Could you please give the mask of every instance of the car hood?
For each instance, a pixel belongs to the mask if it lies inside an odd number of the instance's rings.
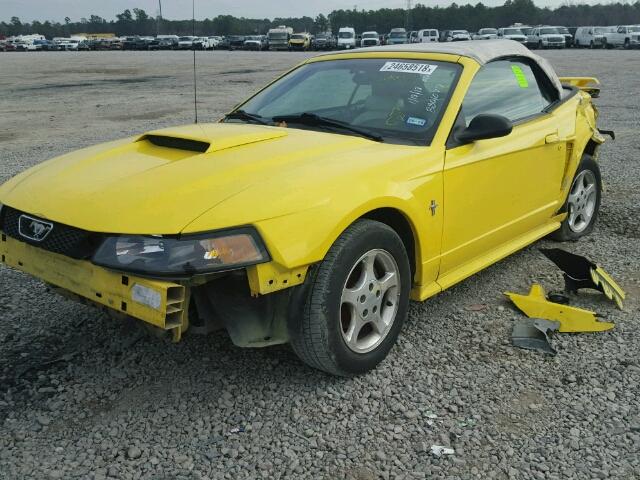
[[[0,187],[0,203],[38,217],[92,231],[108,233],[149,234],[178,234],[198,217],[235,196],[243,195],[249,206],[237,212],[225,212],[211,229],[231,226],[236,221],[251,222],[261,220],[252,216],[252,209],[259,209],[263,219],[313,207],[294,202],[282,203],[279,199],[310,184],[316,185],[329,177],[322,174],[333,164],[337,175],[343,175],[347,169],[369,168],[369,164],[393,157],[407,149],[415,154],[416,147],[382,144],[358,137],[305,130],[243,124],[218,123],[185,126],[150,132],[142,136],[100,145],[77,151],[43,163],[18,175]],[[358,159],[346,168],[344,158]],[[270,191],[271,198],[262,198],[259,192]],[[375,162],[362,161],[375,156]]]

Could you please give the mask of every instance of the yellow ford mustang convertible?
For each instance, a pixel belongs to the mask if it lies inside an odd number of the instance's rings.
[[[354,375],[373,369],[390,351],[407,316],[409,298],[423,301],[549,233],[561,240],[574,240],[592,231],[600,203],[601,181],[595,157],[602,140],[590,96],[598,92],[595,78],[558,78],[548,63],[514,41],[499,41],[403,45],[321,55],[303,63],[258,92],[217,123],[170,128],[77,151],[38,165],[0,186],[0,253],[3,263],[36,276],[67,295],[143,321],[179,340],[186,331],[205,332],[225,328],[236,345],[248,347],[288,343],[308,365],[338,375]]]

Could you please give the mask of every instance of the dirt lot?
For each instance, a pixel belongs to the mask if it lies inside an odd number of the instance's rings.
[[[287,347],[253,350],[238,350],[225,336],[190,336],[177,346],[143,336],[135,327],[57,297],[28,276],[0,266],[0,478],[143,478],[147,479],[254,478],[399,479],[403,478],[640,479],[640,329],[639,325],[640,267],[640,92],[639,87],[640,51],[543,51],[561,74],[598,76],[603,83],[600,126],[616,130],[618,138],[601,149],[600,161],[606,188],[599,223],[593,236],[565,247],[599,261],[626,289],[629,297],[622,313],[598,295],[583,294],[575,301],[616,321],[616,329],[602,334],[557,336],[554,343],[560,353],[553,358],[511,348],[509,338],[513,320],[521,317],[503,298],[504,290],[525,291],[533,280],[557,291],[563,284],[557,270],[537,252],[537,246],[555,244],[545,241],[514,255],[424,304],[414,303],[397,347],[378,370],[353,380],[335,379],[304,367]],[[192,56],[185,52],[0,54],[0,182],[50,157],[92,144],[193,120]],[[305,58],[305,54],[203,52],[198,55],[200,121],[212,121],[274,76]],[[429,453],[432,444],[453,446],[456,455],[438,458]]]

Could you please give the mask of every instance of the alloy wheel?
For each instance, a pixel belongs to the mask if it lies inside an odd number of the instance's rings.
[[[592,220],[595,212],[597,200],[597,183],[595,175],[591,170],[584,170],[577,175],[574,181],[568,197],[568,224],[570,229],[576,233],[580,233],[588,227]]]
[[[393,325],[396,318],[401,290],[401,280],[398,266],[392,255],[385,250],[375,249],[367,252],[358,259],[351,269],[343,288],[340,309],[340,326],[343,339],[348,348],[357,353],[366,353],[372,351],[382,343]]]

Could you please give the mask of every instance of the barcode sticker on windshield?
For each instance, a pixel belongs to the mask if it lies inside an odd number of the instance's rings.
[[[421,63],[399,62],[386,62],[380,70],[382,72],[392,72],[411,73],[415,73],[425,75],[431,75],[436,69],[438,65],[432,65]]]

